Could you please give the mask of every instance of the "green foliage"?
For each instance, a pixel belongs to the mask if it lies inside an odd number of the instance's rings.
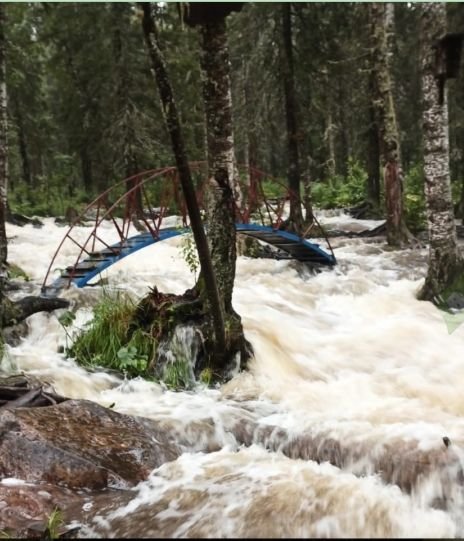
[[[188,361],[184,357],[179,356],[172,362],[167,363],[163,372],[163,380],[169,388],[176,390],[181,389],[187,389],[191,387],[193,382],[192,380],[190,368]]]
[[[149,361],[152,357],[155,343],[152,337],[140,329],[136,330],[128,340],[127,336],[129,327],[135,307],[133,302],[128,296],[117,293],[114,297],[106,293],[100,303],[95,307],[93,319],[87,322],[84,328],[74,337],[71,347],[67,348],[67,354],[75,358],[79,364],[92,367],[98,366],[118,370],[130,377],[143,376],[148,376],[147,370]],[[71,319],[66,313],[62,316],[64,325],[71,323]]]
[[[199,376],[199,378],[200,382],[208,386],[210,385],[212,381],[213,375],[212,369],[208,367],[208,368],[203,369]]]
[[[271,179],[264,179],[261,184],[265,197],[269,199],[280,198],[286,195],[287,190],[285,181],[277,182]]]
[[[404,181],[404,199],[405,215],[407,226],[413,233],[424,229],[426,225],[425,204],[425,199],[423,182],[423,167],[421,163],[418,163],[411,167],[405,176]]]
[[[26,280],[24,281],[29,281],[30,279],[26,272],[17,265],[13,263],[9,263],[8,266],[7,272],[9,280],[10,279],[16,279],[20,278]]]
[[[146,345],[142,338],[143,334],[140,330],[136,332],[139,333],[137,337],[132,336],[128,346],[124,346],[119,349],[117,353],[118,365],[118,369],[128,373],[134,373],[138,375],[145,373],[147,369],[148,361],[148,354],[138,353],[146,349]]]
[[[327,182],[317,182],[312,185],[312,196],[315,206],[324,209],[350,207],[362,202],[366,196],[367,173],[356,160],[350,158],[348,162],[347,174],[347,178],[345,179],[338,175],[334,176]]]
[[[9,202],[14,211],[29,216],[63,216],[68,207],[79,208],[90,202],[89,195],[88,197],[82,189],[70,190],[66,183],[67,177],[62,178],[60,177],[45,180],[40,178],[36,185],[32,186],[28,186],[23,182],[19,182],[13,185],[9,193]]]
[[[455,204],[459,204],[461,200],[463,187],[463,182],[461,179],[457,179],[459,180],[452,181],[451,185],[452,191],[452,195],[453,203]]]
[[[61,511],[56,507],[51,513],[47,521],[46,527],[45,538],[54,539],[58,539],[60,536],[59,530],[64,524],[63,516]]]
[[[182,241],[181,248],[182,254],[190,270],[194,275],[196,281],[197,271],[199,267],[199,262],[197,249],[194,240],[192,233],[188,233],[183,236]]]
[[[69,311],[65,311],[62,315],[58,317],[58,321],[63,327],[67,327],[71,326],[74,321],[76,317],[76,316],[73,312]]]

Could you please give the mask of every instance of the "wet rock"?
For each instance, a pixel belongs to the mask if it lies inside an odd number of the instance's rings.
[[[372,441],[360,442],[356,445],[336,440],[328,435],[307,433],[292,434],[281,428],[270,425],[264,425],[248,420],[242,420],[229,428],[239,444],[246,446],[256,444],[264,447],[272,452],[281,452],[286,456],[293,459],[312,460],[319,463],[328,462],[337,467],[351,472],[358,476],[378,474],[385,483],[398,485],[405,493],[412,493],[430,479],[439,488],[440,498],[436,498],[432,505],[437,508],[446,509],[449,502],[453,501],[453,491],[464,485],[464,474],[459,455],[452,451],[450,444],[440,445],[437,441],[437,447],[429,450],[421,450],[419,441],[394,441],[387,444],[378,444]]]
[[[27,336],[28,332],[28,325],[25,321],[21,322],[21,323],[7,327],[5,327],[2,331],[3,338],[6,344],[15,347],[19,345],[23,339]]]
[[[45,484],[41,485],[26,484],[14,481],[10,484],[5,482],[5,484],[0,483],[0,530],[15,538],[24,537],[39,537],[45,530],[48,518],[56,508],[69,507],[73,504],[78,507],[77,503],[82,500],[85,496],[76,494],[67,489]]]
[[[152,469],[178,457],[181,452],[177,445],[169,441],[168,437],[159,430],[155,422],[142,421],[130,416],[123,415],[86,400],[70,400],[53,406],[36,408],[1,409],[0,414],[0,476],[17,478],[30,482],[45,482],[55,485],[73,488],[98,489],[109,487],[129,487],[146,478]]]
[[[133,497],[133,490],[119,490],[107,489],[98,492],[85,490],[78,491],[43,483],[26,483],[16,480],[6,480],[0,483],[0,530],[12,538],[37,538],[44,539],[48,522],[54,510],[59,512],[59,519],[56,524],[57,532],[60,538],[79,538],[82,527],[96,515],[107,509],[120,507],[127,504]]]

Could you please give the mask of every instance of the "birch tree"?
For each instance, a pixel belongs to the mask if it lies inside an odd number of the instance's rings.
[[[420,54],[423,107],[423,140],[426,207],[430,247],[428,273],[419,297],[425,300],[438,300],[442,294],[446,298],[457,289],[464,294],[464,282],[462,278],[463,264],[458,249],[450,179],[448,110],[445,82],[446,74],[439,65],[440,54],[446,55],[446,51],[438,45],[446,33],[446,3],[421,3],[421,50]]]

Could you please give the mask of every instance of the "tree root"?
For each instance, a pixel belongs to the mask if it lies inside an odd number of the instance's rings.
[[[43,384],[34,379],[29,378],[23,375],[14,375],[6,378],[0,378],[0,409],[5,408],[9,409],[23,407],[41,407],[53,405],[66,401],[68,398],[58,395],[50,390],[45,390]]]
[[[194,332],[190,334],[192,342],[191,347],[185,343],[183,349],[196,352],[196,359],[179,359],[184,362],[188,361],[192,366],[195,377],[199,376],[205,368],[211,370],[213,381],[226,381],[235,368],[239,358],[239,368],[244,368],[252,354],[252,347],[244,336],[240,317],[234,312],[225,314],[226,330],[226,347],[224,351],[219,351],[216,345],[212,328],[210,314],[203,300],[195,289],[188,290],[182,295],[167,294],[159,292],[155,286],[140,303],[135,310],[128,332],[128,341],[136,330],[141,329],[150,334],[158,345],[155,358],[151,360],[150,367],[158,377],[163,373],[164,367],[168,361],[167,357],[175,357],[181,354],[175,350],[176,332],[181,326],[189,326],[193,328]]]

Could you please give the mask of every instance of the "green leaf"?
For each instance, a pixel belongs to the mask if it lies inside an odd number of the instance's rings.
[[[76,318],[76,316],[73,312],[69,311],[65,311],[58,319],[59,323],[64,327],[68,327],[69,326],[73,323]]]

